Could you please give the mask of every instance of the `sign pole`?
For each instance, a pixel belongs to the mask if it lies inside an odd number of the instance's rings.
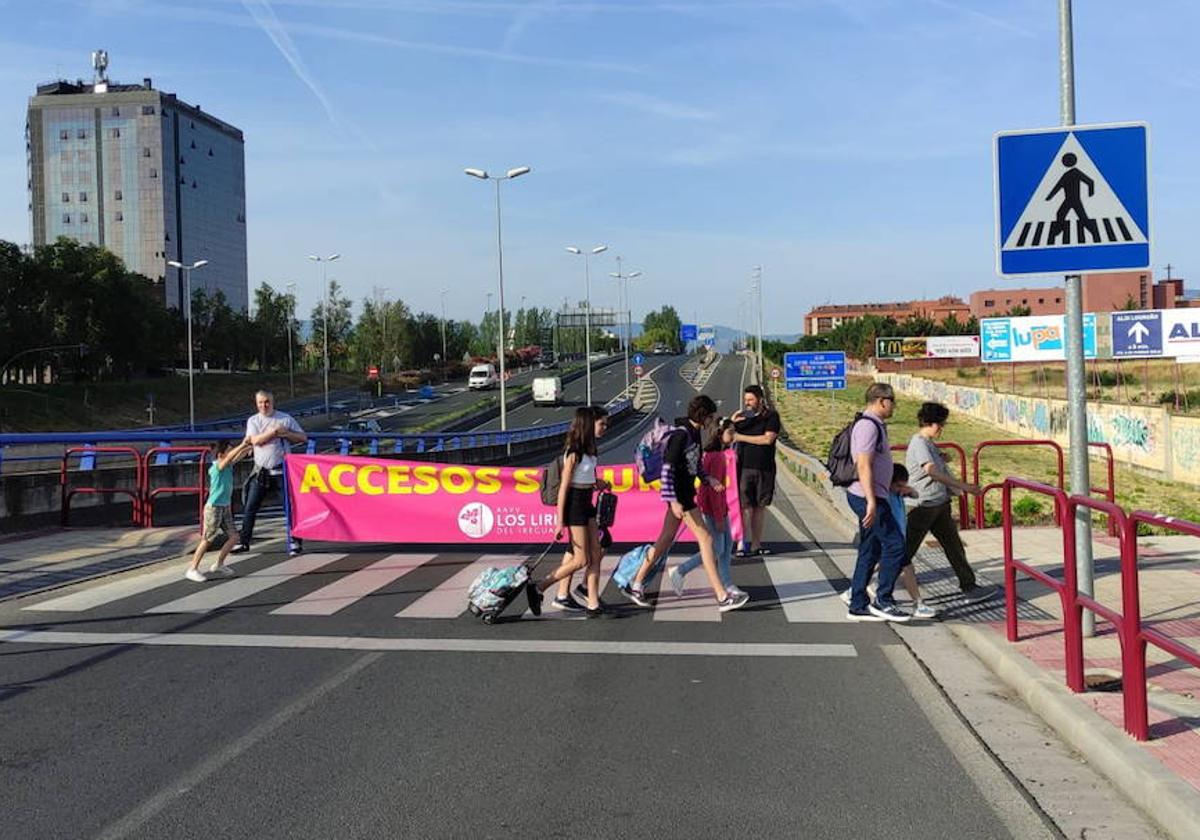
[[[1066,319],[1066,352],[1070,471],[1070,492],[1074,495],[1089,496],[1090,490],[1083,324],[1082,279],[1080,274],[1070,274],[1065,277]],[[1076,124],[1073,55],[1072,0],[1059,0],[1060,68],[1060,100],[1061,122],[1065,127]],[[1075,520],[1078,592],[1090,597],[1094,594],[1091,513],[1082,507],[1077,510]],[[1095,633],[1095,615],[1086,609],[1082,613],[1083,635],[1091,638]]]

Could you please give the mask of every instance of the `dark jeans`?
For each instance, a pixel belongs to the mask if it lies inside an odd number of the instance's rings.
[[[858,612],[865,610],[869,602],[866,587],[876,566],[879,570],[875,601],[884,606],[894,604],[893,591],[904,559],[905,541],[899,524],[894,518],[887,499],[876,499],[876,505],[874,522],[869,528],[864,528],[861,522],[867,507],[865,498],[848,493],[847,499],[851,508],[859,520],[859,541],[857,558],[851,585],[851,610]]]
[[[932,533],[942,547],[963,591],[969,591],[977,585],[974,573],[968,562],[954,519],[951,501],[933,506],[921,506],[911,509],[907,516],[906,557],[912,559],[920,547],[927,534]]]
[[[240,532],[242,545],[248,548],[251,544],[257,514],[267,496],[272,492],[279,491],[281,495],[281,502],[284,489],[282,483],[282,476],[274,475],[267,473],[256,473],[247,482],[245,486],[245,494]],[[301,544],[300,539],[293,539],[293,543],[298,549]]]

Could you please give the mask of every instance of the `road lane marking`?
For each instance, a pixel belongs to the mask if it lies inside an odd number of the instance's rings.
[[[272,611],[272,615],[331,615],[405,575],[434,558],[434,554],[393,554],[337,580],[326,586]]]
[[[224,607],[264,590],[278,585],[341,559],[346,554],[314,553],[291,558],[245,576],[214,585],[209,585],[189,595],[149,609],[146,613],[184,613],[191,612],[204,613]]]
[[[145,574],[124,576],[108,583],[88,588],[22,608],[27,611],[82,612],[163,586],[183,580],[182,565],[173,563],[167,568],[161,568]],[[225,563],[232,566],[256,556],[254,553],[231,555]],[[202,564],[202,568],[206,568],[208,564]]]
[[[810,557],[780,556],[770,556],[762,558],[788,622],[796,623],[845,622],[846,607],[814,559]]]
[[[541,617],[545,619],[568,620],[585,619],[586,615],[581,612],[558,610],[551,606],[551,601],[556,597],[557,589],[557,583],[544,593],[544,597]],[[620,559],[619,555],[609,552],[602,558],[599,584],[602,597],[604,588],[608,583]],[[577,573],[573,576],[571,589],[572,594],[576,583],[583,582],[582,573]],[[528,618],[533,618],[532,614],[527,607],[523,615]],[[538,579],[544,578],[546,574],[538,573]],[[586,599],[576,598],[577,602],[584,603]]]
[[[702,566],[698,568],[685,579],[685,585],[689,580],[692,585],[686,586],[682,597],[676,596],[669,582],[668,571],[673,565],[669,561],[659,576],[659,585],[653,617],[653,621],[721,622],[723,616],[719,611],[705,572]]]
[[[714,643],[647,641],[609,641],[460,638],[393,638],[377,637],[263,634],[88,632],[26,630],[0,630],[0,642],[45,645],[114,645],[345,650],[393,652],[530,653],[585,655],[681,656],[792,658],[828,657],[833,658],[856,658],[858,652],[853,644],[823,643]]]
[[[489,555],[485,554],[456,573],[437,587],[421,597],[397,614],[397,618],[420,618],[453,619],[465,612],[467,608],[467,590],[476,577],[489,566],[501,566],[514,565],[524,559],[510,555]]]

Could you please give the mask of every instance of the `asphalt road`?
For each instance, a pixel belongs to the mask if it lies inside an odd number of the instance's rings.
[[[299,561],[289,561],[269,542],[238,563],[238,579],[198,587],[179,578],[179,561],[0,605],[0,791],[6,837],[25,838],[584,838],[991,838],[1039,836],[1039,824],[992,808],[1004,776],[988,786],[964,771],[959,745],[932,725],[927,711],[941,697],[926,683],[902,677],[912,658],[886,626],[847,624],[835,593],[846,581],[810,536],[801,509],[782,498],[767,531],[776,559],[738,562],[733,577],[754,599],[746,609],[720,616],[702,593],[664,597],[654,610],[622,606],[608,619],[510,619],[490,628],[463,614],[462,577],[479,556],[456,548],[419,553],[396,546],[309,545]],[[731,410],[745,373],[742,359],[726,357],[705,388]],[[679,359],[659,370],[661,413],[670,414],[696,391],[678,376]],[[629,457],[611,441],[610,459]],[[373,575],[373,589],[352,586]]]

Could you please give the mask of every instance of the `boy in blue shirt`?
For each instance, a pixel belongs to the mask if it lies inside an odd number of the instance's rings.
[[[213,463],[209,466],[208,477],[210,490],[204,509],[202,538],[185,573],[185,579],[195,582],[205,582],[211,577],[231,577],[234,573],[224,563],[233,546],[241,540],[234,525],[231,508],[231,499],[234,465],[252,451],[252,445],[246,440],[231,448],[229,440],[221,440],[212,444]],[[214,566],[206,573],[200,571],[199,566],[204,554],[222,533],[226,538]]]

